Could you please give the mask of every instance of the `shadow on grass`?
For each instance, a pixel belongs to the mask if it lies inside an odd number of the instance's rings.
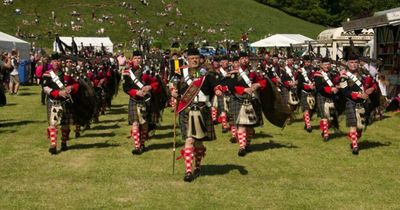
[[[162,125],[160,126],[159,126],[155,129],[160,130],[172,130],[173,129],[173,125]],[[180,126],[177,126],[177,130],[179,127]]]
[[[92,133],[83,135],[83,137],[114,137],[116,134],[113,132],[109,133]]]
[[[7,127],[18,126],[30,124],[35,123],[43,123],[48,121],[41,121],[37,120],[39,121],[27,120],[21,120],[23,121],[9,122],[4,122],[0,123],[0,127]],[[7,121],[6,119],[5,121]]]
[[[26,96],[35,95],[39,95],[39,93],[25,92],[22,92],[18,93],[18,96]]]
[[[272,141],[268,141],[270,142],[267,142],[259,144],[251,144],[250,147],[251,151],[254,152],[264,151],[270,149],[288,148],[292,149],[293,148],[298,148],[298,147],[291,144],[286,144],[276,143]]]
[[[111,105],[112,109],[114,107],[123,107],[127,105],[122,104],[118,104],[116,105]]]
[[[300,122],[304,122],[303,118],[297,118],[292,120],[287,124],[290,125],[296,124]]]
[[[272,138],[273,136],[269,134],[265,133],[256,133],[254,137],[254,139],[267,138]]]
[[[148,146],[145,147],[149,150],[157,150],[168,149],[172,149],[173,145],[172,142],[167,142],[169,143],[156,144],[152,144]],[[176,148],[183,146],[185,144],[182,142],[177,142],[176,144]],[[179,156],[179,151],[178,149],[176,155]]]
[[[373,119],[372,122],[371,122],[367,125],[369,126],[373,125],[373,124],[378,122],[381,121],[382,121],[388,118],[392,118],[389,116],[385,115],[380,119]]]
[[[18,131],[15,130],[7,130],[1,131],[0,129],[0,134],[14,133]]]
[[[121,122],[126,121],[126,122],[128,121],[124,118],[120,118],[122,119],[109,120],[111,119],[105,120],[100,120],[100,123],[108,123]],[[95,123],[92,124],[95,125]]]
[[[201,175],[203,176],[207,176],[222,175],[227,174],[231,171],[236,170],[238,170],[241,175],[247,175],[248,173],[244,166],[233,164],[227,164],[223,165],[205,165],[201,166]]]
[[[10,106],[16,106],[18,104],[14,103],[8,103],[5,105],[3,105],[3,107]]]
[[[365,150],[377,147],[390,146],[391,144],[391,142],[387,142],[383,143],[374,141],[364,140],[366,141],[362,141],[358,143],[360,150]]]
[[[68,149],[72,150],[77,149],[83,149],[100,148],[117,147],[121,146],[119,145],[121,144],[108,143],[108,141],[100,143],[86,144],[76,144],[68,146]]]
[[[164,133],[160,134],[157,134],[157,131],[156,134],[151,137],[152,140],[158,140],[166,138],[171,138],[172,140],[173,136],[173,132]],[[177,136],[179,139],[180,135],[179,137],[177,132]]]
[[[314,132],[315,131],[322,132],[318,129],[320,129],[320,126],[318,125],[313,125],[311,126]]]
[[[347,134],[343,132],[336,132],[338,133],[333,133],[329,135],[329,139],[332,139],[339,138],[347,136]]]
[[[124,114],[124,113],[128,114],[128,110],[125,108],[117,108],[115,109],[113,108],[107,112],[107,115],[115,115]]]
[[[115,125],[98,125],[91,128],[89,129],[94,130],[100,130],[115,129],[119,128],[121,127],[117,124],[113,124]]]

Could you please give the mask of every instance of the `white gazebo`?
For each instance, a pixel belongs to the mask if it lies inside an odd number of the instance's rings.
[[[113,52],[113,44],[110,38],[108,37],[74,37],[75,43],[77,44],[78,50],[80,50],[82,45],[85,47],[90,45],[93,46],[96,51],[100,51],[101,49],[102,43],[105,48],[106,48],[107,52]],[[66,45],[71,46],[72,44],[72,37],[59,37],[61,41],[65,43]],[[56,52],[60,52],[60,51],[56,42],[54,40],[53,45],[53,51]]]
[[[315,41],[314,40],[308,37],[298,34],[276,34],[260,40],[250,44],[251,47],[259,48],[260,47],[289,47],[294,44],[298,44],[307,42],[311,41]]]
[[[21,61],[22,60],[29,60],[30,57],[29,54],[31,47],[30,43],[5,33],[1,32],[0,33],[0,51],[5,51],[10,52],[12,49],[16,49],[19,53]]]

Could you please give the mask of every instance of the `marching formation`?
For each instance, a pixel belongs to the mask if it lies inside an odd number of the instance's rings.
[[[61,150],[66,151],[71,129],[69,125],[75,125],[75,137],[80,137],[81,127],[89,129],[91,123],[99,122],[99,114],[105,114],[106,109],[111,107],[112,98],[116,95],[121,81],[124,92],[129,95],[128,108],[128,120],[131,127],[129,133],[133,144],[132,155],[139,155],[146,151],[145,143],[149,138],[149,132],[156,129],[165,108],[171,106],[178,122],[184,144],[177,159],[183,159],[185,168],[184,181],[191,182],[201,174],[201,162],[207,152],[203,141],[211,141],[216,139],[215,126],[220,124],[223,133],[232,132],[230,142],[238,144],[238,156],[242,157],[251,151],[251,141],[256,133],[256,129],[264,124],[263,117],[273,124],[282,128],[291,123],[295,117],[294,112],[300,108],[304,121],[304,131],[312,132],[311,118],[315,115],[321,119],[319,125],[322,141],[330,141],[330,127],[337,133],[339,128],[338,116],[345,113],[351,152],[355,155],[359,154],[358,142],[369,121],[371,113],[379,106],[380,93],[375,75],[371,75],[368,71],[359,66],[359,57],[353,53],[348,54],[346,61],[336,62],[327,57],[316,56],[308,52],[299,58],[289,54],[285,57],[267,52],[255,55],[240,51],[233,51],[229,53],[207,57],[201,56],[197,48],[190,46],[185,52],[175,51],[163,53],[134,51],[131,58],[125,62],[121,54],[117,57],[103,51],[95,53],[88,48],[66,55],[52,54],[50,63],[44,72],[42,81],[43,91],[47,97],[47,110],[49,125],[47,129],[50,143],[49,153],[57,155],[57,128],[61,127]]]

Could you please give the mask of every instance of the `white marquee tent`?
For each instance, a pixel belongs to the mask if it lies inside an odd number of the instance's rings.
[[[95,50],[100,51],[101,49],[101,43],[106,48],[107,52],[113,52],[113,44],[110,39],[109,37],[74,37],[75,42],[77,46],[80,51],[82,43],[84,47],[92,45],[95,49]],[[72,42],[72,37],[60,37],[60,40],[66,44],[66,45],[71,46]],[[60,52],[60,51],[56,42],[54,40],[53,45],[53,51],[56,52]]]
[[[298,34],[276,34],[261,40],[255,42],[249,45],[252,47],[290,47],[290,44],[296,44],[303,43],[307,41],[314,41],[314,40],[308,37]]]
[[[2,32],[0,32],[0,51],[5,51],[9,52],[13,49],[19,50],[18,51],[20,55],[20,59],[27,60],[30,58],[29,54],[31,47],[30,43],[27,42],[23,40],[19,39],[15,37]]]

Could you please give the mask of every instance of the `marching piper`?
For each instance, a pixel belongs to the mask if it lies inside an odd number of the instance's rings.
[[[171,93],[172,97],[179,98],[179,103],[176,112],[179,116],[179,122],[181,130],[181,134],[185,142],[184,148],[181,151],[181,156],[176,159],[184,158],[185,171],[184,182],[190,182],[200,175],[201,169],[200,170],[201,162],[205,155],[206,149],[203,143],[205,141],[215,140],[216,138],[214,127],[210,113],[211,103],[210,99],[215,95],[222,95],[221,89],[223,89],[211,75],[200,72],[200,55],[197,49],[188,49],[188,66],[184,66],[181,70],[181,79],[176,88],[172,88]],[[193,156],[195,159],[195,171],[192,170],[192,166]]]

